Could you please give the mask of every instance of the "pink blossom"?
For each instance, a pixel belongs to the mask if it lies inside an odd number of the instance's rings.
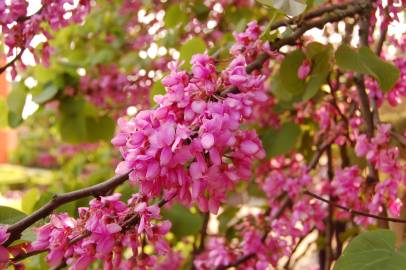
[[[5,226],[0,226],[0,267],[1,267],[7,264],[9,260],[9,254],[8,249],[2,246],[1,245],[7,241],[10,235],[7,231],[7,227]]]
[[[301,65],[298,70],[298,74],[299,79],[303,80],[307,79],[306,78],[309,74],[311,70],[311,62],[307,59],[305,59]]]

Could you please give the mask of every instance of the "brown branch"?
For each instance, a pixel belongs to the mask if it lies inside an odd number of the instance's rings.
[[[364,1],[360,0],[358,1],[353,1],[343,5],[339,5],[340,9],[328,9],[326,8],[322,9],[327,11],[320,12],[320,15],[327,15],[321,18],[308,21],[303,21],[301,25],[289,36],[275,41],[270,43],[270,49],[275,51],[286,45],[294,45],[297,39],[310,29],[316,28],[320,28],[329,23],[337,22],[347,17],[350,17],[358,14],[364,12],[364,10],[368,4]],[[266,53],[258,55],[257,59],[247,66],[246,69],[247,73],[251,73],[253,71],[261,68],[264,64],[270,57],[270,55]],[[228,88],[221,92],[221,95],[224,96],[230,93],[238,92],[238,88],[234,86]],[[336,12],[329,14],[328,13],[332,11]],[[281,23],[276,23],[277,26]]]
[[[338,136],[333,136],[335,137],[332,137],[319,146],[317,150],[309,163],[308,168],[308,172],[315,168],[317,165],[320,159],[323,154],[328,148],[335,140],[337,137]]]
[[[328,208],[328,212],[326,228],[325,233],[326,242],[325,251],[325,261],[324,268],[325,270],[329,270],[331,268],[331,264],[333,260],[332,239],[333,239],[334,227],[333,217],[334,211],[334,207],[330,204]],[[328,178],[329,182],[333,181],[334,175],[334,168],[332,152],[331,144],[327,149],[327,170]],[[329,199],[332,200],[332,195],[330,191],[329,194]]]
[[[38,221],[44,218],[50,214],[56,209],[61,206],[67,203],[83,198],[90,196],[98,197],[103,195],[114,188],[123,183],[128,179],[129,172],[123,175],[116,176],[106,181],[96,185],[78,190],[59,195],[55,195],[52,200],[30,215],[20,220],[16,223],[10,226],[8,229],[10,236],[4,246],[8,246],[15,240],[20,238],[23,231]]]
[[[17,24],[18,23],[21,23],[30,19],[35,16],[40,14],[44,9],[46,5],[47,4],[45,4],[41,6],[36,12],[31,15],[27,16],[22,16],[16,19]]]
[[[191,260],[192,263],[190,267],[191,270],[195,270],[196,268],[194,264],[195,259],[197,255],[198,255],[204,251],[205,240],[207,236],[207,231],[208,225],[210,218],[210,213],[205,213],[203,222],[202,227],[200,231],[200,241],[198,246],[196,248],[196,239],[193,246],[193,252],[191,256],[192,259]],[[197,240],[197,235],[196,238]]]
[[[130,229],[135,225],[139,223],[140,219],[139,215],[137,214],[135,215],[131,215],[126,221],[121,224],[122,230],[121,232],[124,232]],[[49,251],[48,247],[47,249],[36,250],[21,254],[11,259],[11,263],[14,263],[25,259],[29,257],[37,255]],[[77,243],[77,242],[86,238],[91,235],[91,231],[86,231],[69,241],[70,246],[71,245]],[[176,196],[176,192],[174,195],[167,199],[163,199],[159,201],[160,202],[156,204],[161,208],[165,205],[170,201]],[[67,265],[64,262],[60,265],[56,267],[59,267]],[[55,268],[53,269],[57,269],[59,268]]]
[[[343,206],[334,202],[319,195],[310,191],[306,190],[304,194],[326,203],[336,208],[338,208],[349,213],[353,215],[357,215],[362,216],[373,218],[378,220],[382,220],[387,222],[402,223],[406,223],[406,220],[404,219],[393,218],[384,216],[377,215],[361,211],[355,210],[345,206]]]
[[[383,46],[387,36],[388,27],[383,28],[383,30],[380,26],[381,31],[379,39],[376,45],[375,52],[378,56],[380,56],[382,51]],[[384,10],[385,14],[384,13],[384,17],[389,17],[389,3],[388,3]],[[385,18],[382,19],[385,20]]]
[[[294,266],[303,258],[305,257],[311,247],[312,247],[313,243],[308,243],[306,247],[304,248],[302,253],[298,256],[295,259],[292,264]]]
[[[298,249],[299,247],[303,242],[314,230],[314,227],[308,234],[303,236],[299,239],[295,245],[296,246],[292,249],[291,254],[285,264],[283,268],[284,269],[289,270],[290,268],[290,264],[292,260],[292,258],[295,253]]]
[[[327,13],[337,10],[345,10],[348,6],[347,2],[343,4],[333,4],[318,8],[318,9],[307,12],[307,13],[297,17],[286,20],[284,20],[274,23],[270,28],[270,30],[275,30],[281,27],[285,26],[285,27],[293,25],[301,22],[305,20],[309,20]]]

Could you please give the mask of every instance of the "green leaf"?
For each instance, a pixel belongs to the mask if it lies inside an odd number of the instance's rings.
[[[232,219],[236,217],[235,216],[239,210],[239,208],[231,206],[227,206],[223,212],[218,216],[219,225],[219,229],[220,233],[224,234],[227,230],[229,226]]]
[[[396,238],[394,233],[389,230],[377,230],[373,231],[368,231],[361,234],[351,241],[347,248],[345,249],[343,254],[334,266],[333,270],[401,270],[405,269],[406,263],[406,245],[404,245],[397,251],[395,247],[395,242]]]
[[[393,88],[399,78],[400,73],[396,66],[389,62],[385,61],[380,58],[368,48],[362,47],[359,51],[361,61],[365,64],[366,68],[369,70],[370,74],[376,78],[382,90],[387,91]]]
[[[309,44],[306,51],[308,56],[312,59],[312,69],[306,84],[304,92],[302,99],[306,101],[310,99],[317,94],[323,84],[327,82],[327,78],[331,68],[330,61],[332,54],[332,48],[329,46],[325,46],[319,43],[314,42],[314,43]]]
[[[58,124],[60,134],[62,138],[65,142],[72,143],[79,143],[85,141],[87,133],[86,130],[86,119],[84,115],[80,114],[62,114],[59,119],[59,126]]]
[[[312,59],[318,55],[324,52],[326,48],[327,47],[323,44],[318,42],[310,42],[306,47],[306,51],[305,49],[306,55],[309,59]]]
[[[22,210],[26,213],[29,214],[32,212],[34,207],[36,203],[40,197],[40,193],[39,189],[35,188],[31,188],[22,196],[21,203]]]
[[[183,11],[180,5],[181,4],[173,4],[166,10],[164,20],[166,29],[167,28],[173,28],[180,24],[187,23],[188,19],[187,13]]]
[[[204,52],[206,48],[206,45],[203,39],[199,37],[195,37],[195,38],[190,39],[182,45],[179,51],[180,52],[180,56],[179,58],[180,60],[185,62],[183,66],[184,66],[185,69],[190,69],[191,65],[190,63],[191,57],[195,54]]]
[[[95,54],[89,55],[90,56],[88,58],[91,66],[103,63],[107,63],[112,61],[114,57],[114,51],[110,49],[103,49],[101,50],[96,52]]]
[[[399,70],[394,65],[387,61],[381,59],[368,48],[362,46],[359,50],[355,50],[344,44],[339,47],[336,52],[336,62],[339,67],[344,70],[348,71],[352,71],[368,75],[370,75],[376,79],[380,87],[383,91],[387,91],[391,89],[396,83],[399,78],[400,74]]]
[[[202,226],[203,222],[203,217],[199,214],[193,213],[187,208],[179,204],[175,204],[169,209],[162,209],[162,215],[165,219],[169,219],[172,224],[171,232],[175,233],[175,236],[179,238],[189,235],[193,235],[199,232]]]
[[[362,64],[359,58],[358,53],[347,45],[343,44],[337,50],[335,56],[337,65],[342,69],[352,71],[363,73],[364,73],[368,72]]]
[[[293,96],[290,92],[286,91],[287,90],[283,87],[280,76],[278,74],[274,76],[273,77],[271,83],[271,90],[272,92],[278,100],[287,102],[291,100]]]
[[[166,92],[165,87],[163,85],[161,80],[154,82],[154,84],[151,89],[150,94],[150,103],[152,106],[156,104],[154,100],[154,96],[159,95],[164,95]]]
[[[101,140],[103,140],[109,142],[112,138],[114,134],[115,128],[115,121],[111,118],[107,116],[97,117],[87,117],[86,120],[86,127],[87,135],[86,137],[87,141],[94,142]]]
[[[7,114],[8,120],[8,124],[11,128],[15,128],[19,126],[22,122],[23,120],[21,114],[18,114],[12,111],[8,111],[8,116]]]
[[[203,0],[199,0],[195,2],[194,1],[192,8],[196,16],[199,21],[203,21],[206,20],[210,12],[210,8],[206,5],[204,4]]]
[[[54,97],[58,92],[58,87],[54,84],[51,82],[49,82],[45,84],[42,91],[38,94],[33,96],[33,101],[39,104],[46,103],[44,102],[48,101]]]
[[[302,1],[298,0],[256,0],[259,2],[265,5],[270,6],[274,8],[279,10],[284,13],[291,16],[296,16],[304,12],[306,8],[306,4]]]
[[[295,95],[296,94],[302,93],[304,89],[305,83],[304,81],[299,79],[297,73],[299,68],[303,62],[305,58],[304,53],[300,50],[296,50],[286,55],[286,56],[281,64],[279,72],[281,87],[290,93]]]
[[[80,98],[76,98],[70,97],[68,98],[66,98],[61,101],[60,109],[61,113],[68,115],[81,114],[83,113],[83,111],[86,107],[84,99]]]
[[[34,211],[37,210],[43,206],[51,200],[55,194],[51,192],[47,191],[46,192],[42,192],[40,195],[40,197],[36,202],[34,205],[33,209]]]
[[[36,240],[37,239],[37,235],[35,231],[35,228],[29,227],[31,228],[29,228],[22,232],[22,236],[21,236],[20,240],[27,242],[32,242]]]
[[[13,208],[5,206],[0,206],[0,224],[12,224],[20,220],[26,216],[27,215],[22,212]]]
[[[54,80],[55,76],[57,76],[57,73],[54,71],[41,65],[38,65],[33,68],[33,78],[38,81],[38,83],[42,84],[42,83],[46,84],[44,83]]]
[[[17,114],[17,115],[21,115],[25,104],[26,99],[26,95],[27,95],[25,87],[20,83],[16,83],[12,85],[12,90],[8,96],[7,103],[9,110]]]
[[[288,123],[284,123],[280,129],[268,129],[265,133],[261,134],[261,138],[263,143],[264,148],[266,151],[268,156],[276,156],[281,155],[286,153],[292,149],[295,148],[302,133],[300,128],[297,124],[290,122],[286,122]]]

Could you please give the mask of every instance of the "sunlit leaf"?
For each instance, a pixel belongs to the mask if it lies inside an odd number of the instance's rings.
[[[195,37],[195,38],[190,39],[183,44],[180,49],[180,55],[179,59],[184,62],[183,68],[190,69],[191,65],[190,63],[191,57],[195,54],[199,53],[203,53],[206,49],[206,45],[203,39],[199,37]]]
[[[150,94],[150,103],[151,105],[155,105],[154,96],[158,95],[162,95],[166,92],[161,80],[154,82],[153,86],[152,87],[149,96]]]
[[[21,205],[22,209],[25,213],[30,214],[34,208],[35,205],[37,201],[40,197],[40,193],[39,189],[35,188],[30,188],[32,189],[27,190],[22,197],[21,201]]]
[[[162,210],[162,214],[164,218],[168,219],[172,222],[172,226],[171,231],[179,238],[184,236],[191,235],[195,234],[199,232],[203,223],[203,217],[199,214],[193,213],[187,208],[179,204],[174,204],[171,208]]]
[[[98,140],[103,140],[109,142],[113,136],[114,135],[115,127],[115,121],[111,118],[107,116],[103,116],[101,117],[87,117],[86,120],[86,141],[93,142],[100,141]]]
[[[339,67],[344,70],[348,71],[352,71],[373,76],[377,81],[380,87],[383,91],[387,91],[391,89],[395,84],[399,78],[400,73],[398,69],[392,63],[385,61],[380,58],[375,54],[368,48],[362,46],[359,50],[355,50],[344,44],[339,47],[336,52],[336,62]]]
[[[303,62],[305,58],[304,53],[300,50],[296,50],[286,55],[286,56],[281,64],[279,72],[281,87],[287,91],[292,94],[297,94],[303,92],[305,84],[305,82],[298,78],[297,72],[300,66]]]
[[[13,208],[5,206],[0,206],[0,224],[12,224],[18,221],[26,216],[27,215],[22,212]]]
[[[263,143],[264,148],[268,155],[269,156],[274,156],[281,155],[286,153],[292,149],[295,148],[301,135],[301,131],[300,127],[296,124],[291,122],[286,122],[288,123],[284,123],[280,129],[276,129],[270,128],[265,132],[261,134],[261,139]]]
[[[165,24],[165,27],[170,28],[176,27],[177,25],[185,23],[188,21],[188,17],[186,12],[183,11],[179,3],[175,3],[170,6],[165,12],[164,20]]]
[[[392,270],[401,270],[405,269],[406,261],[406,245],[403,245],[398,251],[395,247],[396,236],[391,230],[376,230],[374,231],[368,231],[361,234],[352,240],[334,266],[333,270]]]
[[[58,87],[54,84],[52,82],[48,82],[50,83],[45,84],[42,90],[39,94],[33,96],[33,101],[39,104],[46,103],[44,102],[48,101],[54,97],[58,92]]]

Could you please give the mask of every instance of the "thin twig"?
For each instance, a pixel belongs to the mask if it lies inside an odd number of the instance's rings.
[[[345,211],[353,215],[356,215],[368,217],[389,222],[400,223],[406,223],[406,219],[390,218],[392,217],[381,216],[361,211],[355,210],[345,206],[343,206],[323,197],[313,192],[306,190],[303,194],[308,195],[316,199],[326,203],[340,209]]]
[[[329,270],[330,269],[333,258],[332,246],[332,242],[334,230],[333,216],[334,212],[334,207],[330,204],[329,203],[327,221],[325,235],[326,240],[325,253],[325,261],[324,268],[325,270]],[[331,184],[332,179],[333,181],[334,175],[334,167],[333,162],[332,149],[330,145],[327,149],[327,169],[328,179]],[[329,199],[332,200],[332,196],[330,191],[329,194]]]
[[[192,257],[191,261],[192,261],[190,268],[192,270],[196,269],[194,263],[196,256],[203,252],[204,251],[205,241],[207,234],[208,225],[210,218],[210,213],[205,213],[204,216],[202,227],[200,231],[200,241],[198,246],[196,248],[196,244],[194,244],[194,249],[191,257]]]
[[[24,47],[25,48],[20,48],[20,50],[18,54],[9,62],[5,65],[1,67],[0,68],[0,74],[2,73],[8,68],[14,65],[14,63],[22,57],[22,55],[24,52],[26,48]]]
[[[283,268],[287,270],[291,269],[290,268],[290,263],[294,254],[298,249],[301,244],[307,237],[307,236],[312,235],[310,234],[314,231],[314,227],[309,233],[301,237],[298,241],[295,246],[292,250],[290,254],[291,254],[285,264]]]
[[[0,68],[0,74],[4,72],[7,68],[12,66],[18,60],[19,60],[26,49],[26,47],[21,47],[20,50],[20,52],[9,62],[5,65],[1,67]],[[32,17],[41,13],[44,9],[45,5],[42,5],[40,9],[36,12],[33,14],[28,16],[24,16],[17,18],[16,22],[19,23],[21,23],[32,18]]]

